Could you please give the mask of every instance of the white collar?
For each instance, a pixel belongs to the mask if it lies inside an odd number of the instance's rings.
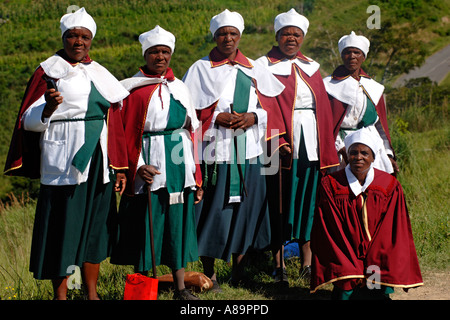
[[[292,64],[296,64],[306,74],[310,77],[319,70],[320,64],[313,60],[308,57],[308,61],[303,60],[296,58],[291,60],[287,59],[280,60],[275,63],[271,63],[267,57],[268,56],[263,56],[258,58],[256,62],[263,65],[264,67],[269,69],[271,73],[278,75],[287,76],[291,75],[292,69]]]
[[[354,106],[356,103],[356,99],[358,92],[360,86],[369,97],[375,105],[377,105],[384,92],[384,86],[380,84],[373,79],[361,76],[359,81],[350,76],[344,79],[334,79],[331,75],[324,78],[324,84],[327,92],[332,96],[338,100],[351,106]]]
[[[349,183],[349,185],[352,191],[356,197],[366,190],[371,183],[373,182],[374,176],[374,172],[373,165],[371,165],[368,172],[367,173],[364,185],[361,185],[358,180],[352,172],[351,173],[350,165],[346,165],[345,170],[346,176]]]
[[[53,78],[58,79],[72,76],[76,72],[84,71],[87,74],[103,97],[111,103],[115,103],[124,99],[129,93],[111,73],[104,67],[94,61],[88,64],[79,63],[74,67],[64,59],[58,55],[55,55],[48,58],[48,59],[41,63],[41,66],[47,75]]]
[[[284,89],[284,85],[270,72],[260,65],[256,65],[253,60],[248,59],[252,64],[254,68],[247,68],[238,64],[233,66],[226,64],[212,68],[208,55],[194,63],[183,77],[183,82],[187,85],[190,90],[196,109],[204,109],[210,106],[220,98],[232,73],[238,69],[256,81],[256,87],[259,92],[268,97],[274,97],[280,94]]]

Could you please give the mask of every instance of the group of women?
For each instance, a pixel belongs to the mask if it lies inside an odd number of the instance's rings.
[[[342,37],[337,44],[344,64],[323,80],[317,62],[303,55],[300,49],[309,27],[309,20],[292,9],[277,16],[274,22],[276,46],[254,62],[238,49],[245,22],[239,13],[226,10],[211,18],[210,30],[216,44],[209,54],[193,63],[180,81],[169,66],[175,49],[175,35],[158,26],[139,36],[144,63],[133,77],[119,81],[88,55],[96,30],[95,20],[82,8],[61,18],[62,49],[42,63],[29,81],[17,120],[5,169],[6,174],[40,178],[41,184],[33,233],[30,269],[36,279],[52,279],[56,299],[66,299],[67,279],[73,265],[80,265],[88,299],[98,299],[97,284],[100,262],[110,255],[112,264],[134,265],[136,272],[147,273],[154,264],[170,266],[174,280],[174,298],[185,300],[199,299],[184,285],[184,269],[188,262],[201,260],[205,273],[213,282],[213,290],[221,292],[214,268],[215,259],[232,260],[232,284],[237,285],[244,277],[245,256],[251,250],[273,250],[275,282],[287,283],[288,279],[283,258],[283,245],[286,240],[297,239],[301,242],[302,276],[311,280],[312,292],[331,281],[335,286],[333,296],[341,299],[358,297],[367,285],[362,279],[372,279],[367,267],[375,264],[379,270],[375,283],[383,285],[382,296],[392,287],[411,288],[422,284],[403,193],[394,175],[398,171],[387,125],[382,86],[370,78],[361,68],[369,49],[369,40],[354,33]],[[149,209],[153,216],[155,261],[151,257]],[[121,197],[117,214],[116,191]],[[267,169],[276,166],[276,174]]]

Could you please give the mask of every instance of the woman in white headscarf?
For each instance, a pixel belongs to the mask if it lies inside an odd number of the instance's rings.
[[[282,195],[283,229],[281,229],[279,215],[279,176],[268,176],[269,203],[272,221],[272,238],[275,261],[275,281],[287,283],[287,276],[280,248],[285,241],[295,239],[300,242],[302,253],[302,264],[301,277],[306,278],[310,276],[311,255],[310,244],[310,232],[314,215],[316,194],[320,173],[330,167],[338,165],[338,159],[334,151],[334,137],[331,129],[332,125],[331,109],[319,69],[319,63],[303,55],[300,50],[309,26],[309,20],[292,9],[276,16],[274,26],[278,46],[274,46],[267,54],[257,60],[285,85],[284,91],[275,98],[277,107],[268,109],[268,133],[277,128],[279,135],[268,135],[267,139],[272,146],[270,149],[279,149],[282,160]]]
[[[260,156],[262,154],[267,120],[266,113],[257,100],[259,95],[273,96],[281,92],[283,86],[268,72],[262,68],[258,67],[237,48],[244,28],[244,20],[239,13],[226,10],[210,19],[210,30],[216,43],[209,55],[197,61],[189,68],[183,80],[191,92],[199,119],[202,123],[203,146],[201,152],[202,166],[205,194],[204,200],[196,207],[197,219],[199,254],[202,260],[205,274],[212,279],[216,288],[218,286],[214,269],[214,260],[217,258],[229,261],[233,255],[232,279],[234,284],[243,278],[242,272],[243,259],[249,248],[262,249],[270,244],[270,228],[266,197],[266,189]]]
[[[311,291],[315,292],[323,286],[332,283],[334,287],[332,298],[341,300],[358,299],[386,299],[397,288],[409,289],[423,285],[422,278],[411,230],[410,220],[402,187],[394,176],[373,167],[378,156],[376,152],[384,142],[380,138],[375,136],[368,127],[348,133],[344,140],[349,164],[345,168],[330,174],[321,179],[318,196],[318,206],[311,235],[311,244],[313,255]]]
[[[395,175],[399,169],[397,165],[388,127],[385,103],[383,95],[384,86],[369,77],[362,69],[362,64],[366,60],[370,45],[370,41],[362,35],[357,35],[352,31],[349,35],[345,35],[339,40],[338,45],[343,64],[336,68],[332,74],[324,79],[324,83],[329,96],[335,125],[336,149],[341,158],[341,167],[345,166],[347,162],[344,141],[346,135],[355,130],[365,127],[373,134],[384,141],[379,150],[375,150],[377,156],[374,164],[376,168]]]
[[[64,48],[39,65],[29,83],[18,116],[5,169],[6,174],[40,178],[41,186],[37,204],[31,251],[30,269],[36,279],[52,279],[55,299],[66,299],[68,276],[73,273],[75,266],[81,267],[88,299],[98,299],[96,288],[100,263],[109,255],[111,227],[111,222],[116,213],[114,190],[124,192],[126,178],[124,173],[116,171],[116,182],[111,182],[111,170],[123,170],[127,168],[126,158],[119,157],[124,153],[123,137],[118,134],[108,120],[108,113],[117,106],[111,105],[125,98],[129,94],[112,74],[93,60],[88,55],[96,30],[95,20],[82,8],[75,12],[64,15],[60,20],[62,39]]]
[[[172,269],[175,289],[174,298],[184,300],[199,299],[184,287],[184,269],[188,262],[198,261],[194,202],[201,200],[201,181],[200,170],[196,170],[191,135],[198,126],[198,122],[190,94],[185,84],[175,77],[169,65],[175,48],[175,38],[173,34],[157,26],[151,30],[140,35],[139,40],[142,46],[142,54],[146,62],[133,77],[126,79],[121,82],[131,93],[124,101],[119,113],[114,111],[111,115],[112,120],[119,119],[126,140],[128,161],[127,186],[120,203],[118,219],[119,229],[119,236],[111,257],[111,263],[134,265],[137,272],[145,273],[152,268],[152,263],[148,208],[148,185],[151,192],[152,219],[154,227],[155,266],[162,264],[166,265]]]

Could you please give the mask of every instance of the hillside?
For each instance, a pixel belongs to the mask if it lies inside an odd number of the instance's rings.
[[[369,1],[341,1],[307,0],[303,1],[283,0],[266,1],[262,0],[243,1],[231,0],[200,0],[196,1],[174,0],[162,2],[137,0],[129,1],[108,0],[91,1],[79,0],[76,5],[86,8],[96,21],[98,30],[91,49],[91,57],[106,67],[119,79],[131,76],[143,62],[138,39],[139,34],[152,28],[158,24],[174,33],[177,39],[176,47],[171,65],[177,77],[181,78],[189,66],[196,60],[207,54],[214,46],[209,30],[209,19],[226,8],[240,12],[245,20],[245,29],[239,48],[248,56],[255,59],[267,52],[275,42],[273,30],[273,20],[276,15],[293,7],[310,19],[310,27],[302,48],[303,53],[321,62],[323,76],[328,74],[341,62],[336,48],[338,39],[352,30],[366,35],[372,42],[369,56],[364,68],[378,80],[384,81],[387,85],[403,72],[422,62],[425,57],[443,47],[450,42],[448,27],[449,13],[449,2],[413,0],[370,1],[380,7],[381,29],[368,29],[366,21],[371,15],[366,12]],[[17,0],[0,3],[0,34],[4,44],[0,49],[0,118],[2,125],[0,129],[0,153],[6,156],[15,119],[28,79],[40,62],[61,48],[59,22],[60,16],[67,11],[68,1]],[[12,191],[29,190],[36,193],[36,182],[1,176],[0,181],[0,199],[5,200],[8,193]],[[4,167],[4,156],[0,160],[0,167]]]

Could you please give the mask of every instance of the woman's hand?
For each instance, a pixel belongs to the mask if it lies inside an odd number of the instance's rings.
[[[116,175],[116,180],[114,188],[115,193],[116,192],[119,192],[121,196],[122,195],[125,189],[127,179],[125,173],[121,172],[117,172]]]
[[[280,154],[281,156],[285,156],[291,154],[292,152],[292,151],[289,145],[284,145],[280,147]]]
[[[198,187],[195,193],[195,199],[194,204],[197,204],[202,200],[204,192],[202,188],[200,187]]]
[[[44,95],[46,102],[46,104],[42,113],[41,119],[44,120],[44,118],[49,118],[63,101],[63,96],[62,98],[61,93],[52,88],[47,90],[46,91]]]
[[[348,165],[348,158],[346,150],[346,148],[344,147],[342,148],[338,151],[338,155],[339,153],[342,157],[346,165],[347,163]]]
[[[395,175],[399,172],[399,168],[397,163],[395,159],[391,156],[389,156],[389,158],[391,162],[394,172],[394,176]]]
[[[161,172],[159,172],[157,168],[151,165],[144,165],[140,167],[137,172],[145,182],[146,183],[150,186],[153,182],[153,177],[157,174],[161,174]]]
[[[215,122],[219,125],[231,129],[240,129],[245,130],[247,129],[256,123],[256,119],[254,114],[250,112],[251,113],[238,113],[234,111],[231,113],[223,112],[217,115]]]

